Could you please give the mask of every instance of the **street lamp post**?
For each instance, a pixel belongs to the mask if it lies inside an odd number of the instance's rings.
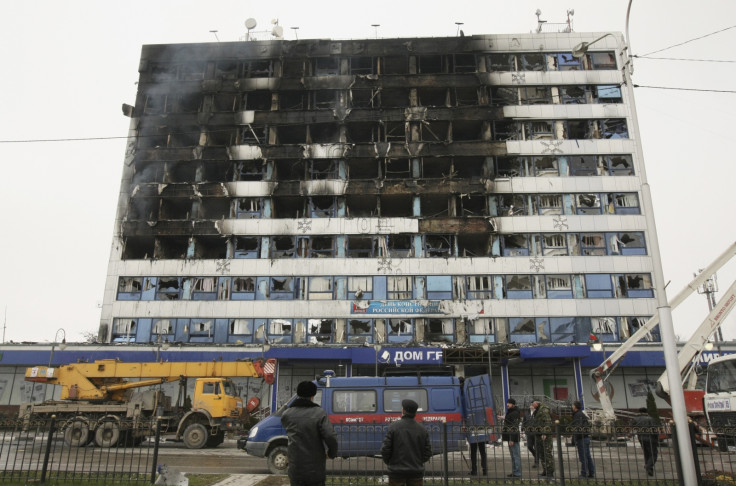
[[[642,209],[648,232],[647,242],[652,261],[653,286],[654,287],[667,375],[671,386],[670,396],[673,418],[676,428],[684,484],[697,484],[692,447],[689,431],[684,395],[678,363],[676,341],[671,311],[666,292],[659,245],[653,210],[651,191],[646,175],[644,164],[640,162],[638,174],[641,181]],[[634,100],[631,76],[633,69],[630,56],[629,17],[631,6],[633,0],[629,0],[626,18],[626,36],[621,53],[625,62],[622,71],[624,85],[628,92],[632,133],[639,134],[638,119]],[[582,57],[591,45],[612,34],[608,33],[589,43],[584,42],[573,48],[573,56]],[[643,151],[640,138],[638,136],[634,143],[637,159],[643,162]]]
[[[56,332],[53,343],[52,341],[50,354],[48,366],[50,368],[52,365],[53,357],[56,345],[59,344],[59,348],[63,351],[66,347],[65,331],[63,328],[59,328]],[[62,337],[61,342],[59,342],[59,337],[60,333]]]

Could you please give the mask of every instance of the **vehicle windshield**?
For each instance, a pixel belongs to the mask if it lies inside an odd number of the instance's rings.
[[[707,370],[707,393],[732,392],[736,391],[736,359],[709,364]]]
[[[222,384],[223,386],[223,391],[225,395],[230,396],[236,396],[237,398],[238,394],[237,389],[234,384],[231,380],[224,380]]]

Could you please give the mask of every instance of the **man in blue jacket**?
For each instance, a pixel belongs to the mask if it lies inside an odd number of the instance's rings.
[[[324,486],[326,479],[326,458],[336,458],[338,445],[337,437],[326,413],[313,399],[317,391],[317,387],[313,382],[303,381],[297,385],[297,398],[282,415],[281,420],[282,424],[286,430],[288,438],[288,474],[291,486]]]
[[[382,444],[381,453],[383,461],[388,465],[389,486],[423,486],[424,465],[432,456],[431,442],[426,428],[415,421],[415,416],[419,406],[414,400],[406,399],[402,401],[402,418],[390,424]]]

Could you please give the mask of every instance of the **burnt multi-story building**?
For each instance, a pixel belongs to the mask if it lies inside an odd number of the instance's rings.
[[[390,39],[266,41],[143,46],[136,104],[123,106],[131,122],[100,329],[103,341],[239,347],[247,354],[280,357],[282,374],[307,374],[334,365],[347,374],[371,374],[386,363],[453,364],[459,369],[492,363],[502,365],[504,387],[536,386],[536,393],[583,395],[580,367],[597,361],[586,345],[592,337],[604,342],[623,342],[656,311],[651,274],[661,265],[649,252],[648,202],[630,85],[624,84],[621,35],[604,36],[579,57],[572,56],[574,46],[601,36],[592,32]],[[530,371],[534,356],[576,365]],[[652,381],[633,361],[632,381]],[[520,356],[524,361],[509,367],[503,357]]]

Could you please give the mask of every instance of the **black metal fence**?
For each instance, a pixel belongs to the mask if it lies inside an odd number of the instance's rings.
[[[631,427],[609,427],[604,435],[599,428],[574,429],[558,423],[553,426],[550,434],[538,429],[521,432],[520,449],[520,477],[515,477],[508,442],[500,442],[501,427],[479,428],[469,431],[463,427],[439,423],[426,423],[436,455],[425,465],[425,484],[519,484],[538,481],[572,485],[609,484],[660,484],[683,485],[676,434],[672,424],[650,429],[635,429]],[[334,485],[345,484],[345,477],[352,479],[349,483],[386,484],[388,471],[379,454],[381,442],[387,430],[386,424],[335,426],[338,433],[340,450],[336,459],[328,462],[328,483]],[[713,440],[713,436],[697,436],[691,430],[696,471],[700,486],[725,485],[736,485],[736,443],[732,440]],[[583,470],[577,446],[588,442],[594,466]],[[468,443],[469,432],[490,437],[489,441],[478,444],[474,459]],[[736,430],[720,431],[719,437],[736,437]],[[657,457],[650,468],[647,464],[647,455]],[[485,467],[480,456],[485,454]],[[545,443],[549,454],[545,459]]]
[[[161,425],[155,421],[151,422],[107,421],[94,427],[82,419],[59,420],[52,418],[47,420],[10,420],[0,421],[0,482],[26,482],[90,481],[98,484],[119,483],[152,483],[155,479]]]

